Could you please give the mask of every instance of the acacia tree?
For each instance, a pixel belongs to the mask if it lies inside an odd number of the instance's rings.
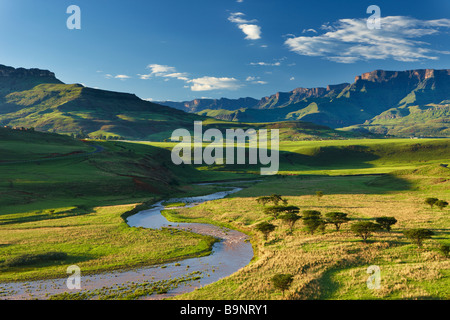
[[[348,218],[346,213],[340,212],[328,212],[330,213],[326,213],[326,222],[332,224],[334,224],[336,228],[336,231],[339,231],[342,224],[347,222],[350,221],[350,218]]]
[[[316,191],[316,195],[319,201],[323,196],[324,194],[323,195],[323,191]]]
[[[361,221],[355,223],[351,225],[351,231],[362,238],[364,242],[367,242],[367,239],[372,236],[372,233],[379,230],[381,226],[377,224],[369,221]]]
[[[390,232],[391,230],[391,226],[398,222],[397,221],[394,217],[378,217],[380,218],[376,218],[376,222],[380,225],[381,228],[386,230]]]
[[[257,230],[263,233],[264,237],[264,238],[267,242],[268,235],[275,230],[276,226],[272,224],[267,222],[262,222],[255,226],[256,230]]]
[[[260,196],[262,197],[258,197],[256,200],[258,203],[264,205],[271,201],[271,198],[268,196]]]
[[[447,202],[443,200],[440,200],[436,201],[435,205],[440,209],[442,210],[444,208],[448,206],[448,202]]]
[[[275,206],[279,206],[277,205],[281,202],[285,205],[287,204],[287,200],[282,198],[281,195],[277,194],[273,194],[270,196],[262,196],[257,198],[256,201],[261,204],[265,205],[270,202],[273,202]]]
[[[426,204],[430,205],[431,208],[433,208],[433,205],[439,200],[436,198],[426,198],[425,201]]]
[[[322,218],[320,212],[315,210],[305,210],[304,212],[303,210],[303,215],[302,219],[305,226],[308,231],[312,234],[318,229],[322,231],[326,230],[325,229],[325,222]]]
[[[264,209],[264,213],[267,214],[272,215],[275,219],[279,217],[277,216],[282,213],[297,213],[299,212],[299,208],[295,206],[272,206]]]
[[[298,214],[293,212],[289,212],[280,216],[280,220],[281,219],[287,223],[289,228],[289,231],[292,233],[294,225],[301,217],[302,216],[296,215]]]
[[[284,296],[284,291],[289,289],[293,281],[293,276],[290,274],[277,274],[271,278],[271,281],[274,287],[277,289],[281,290],[282,292],[283,298]]]
[[[416,228],[414,229],[410,229],[403,231],[403,233],[407,238],[411,240],[416,244],[417,244],[418,248],[421,248],[424,240],[426,239],[430,239],[433,234],[434,236],[434,234],[431,230],[427,229],[420,228]]]

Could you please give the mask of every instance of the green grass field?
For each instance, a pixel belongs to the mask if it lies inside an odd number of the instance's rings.
[[[355,140],[282,142],[280,146],[280,176],[269,177],[225,199],[210,202],[195,208],[171,210],[165,213],[171,219],[204,222],[235,228],[251,235],[256,255],[251,264],[232,276],[179,298],[224,299],[370,299],[449,298],[448,261],[436,251],[439,244],[450,244],[448,210],[431,209],[422,203],[425,197],[434,196],[450,200],[448,169],[438,166],[450,160],[450,139],[398,139],[368,140]],[[88,273],[161,263],[209,253],[214,239],[182,231],[173,234],[164,230],[150,230],[127,227],[124,217],[147,205],[163,199],[212,193],[221,189],[210,185],[193,185],[197,182],[223,180],[260,179],[259,170],[248,165],[234,166],[174,166],[169,157],[174,143],[107,141],[93,140],[84,142],[63,136],[33,132],[0,130],[0,281],[26,280],[66,276],[66,267],[75,263]],[[255,223],[268,219],[255,197],[278,193],[303,210],[316,209],[323,213],[335,210],[344,211],[353,219],[371,219],[382,215],[395,216],[399,221],[391,233],[376,233],[369,244],[364,244],[349,232],[348,224],[338,234],[329,228],[323,233],[308,235],[299,221],[292,234],[286,234],[286,227],[276,220],[277,228],[266,244],[254,228]],[[430,227],[437,234],[419,251],[401,235],[403,228]],[[362,285],[367,277],[365,270],[370,264],[378,264],[382,271],[383,287],[382,291],[369,291]],[[270,286],[269,279],[276,272],[294,273],[294,283],[284,297]],[[320,201],[314,196],[317,190],[325,192]],[[52,252],[62,253],[62,258],[54,259]]]

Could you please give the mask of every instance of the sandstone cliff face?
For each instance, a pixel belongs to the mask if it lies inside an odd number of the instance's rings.
[[[450,69],[437,70],[431,69],[417,69],[419,70],[397,71],[391,71],[377,70],[360,75],[355,77],[355,82],[362,80],[379,83],[393,81],[397,79],[400,80],[407,78],[419,82],[430,79],[440,76],[450,76]]]
[[[10,67],[2,65],[0,65],[0,77],[7,77],[11,78],[15,77],[20,78],[32,77],[51,78],[55,78],[55,74],[54,73],[47,70],[44,70],[33,68],[34,69],[16,68]]]

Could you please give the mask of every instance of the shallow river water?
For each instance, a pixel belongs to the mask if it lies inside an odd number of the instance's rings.
[[[221,240],[213,245],[211,254],[207,256],[187,259],[171,263],[122,271],[110,272],[92,275],[83,275],[81,269],[81,290],[69,290],[66,283],[67,278],[37,281],[22,282],[0,283],[0,299],[46,299],[49,295],[94,290],[105,287],[111,287],[132,282],[139,283],[146,281],[156,282],[156,281],[179,278],[197,271],[201,274],[201,279],[181,283],[178,287],[163,294],[153,294],[147,299],[162,299],[192,291],[197,288],[217,281],[234,273],[249,263],[253,256],[253,249],[246,235],[240,232],[207,224],[193,223],[172,223],[160,214],[164,207],[163,202],[182,202],[187,203],[187,207],[191,207],[207,201],[211,201],[223,198],[232,193],[239,192],[241,188],[232,187],[227,191],[223,191],[203,196],[172,199],[155,204],[152,208],[140,212],[128,218],[126,223],[130,226],[156,229],[164,227],[179,228],[201,234],[213,236]]]

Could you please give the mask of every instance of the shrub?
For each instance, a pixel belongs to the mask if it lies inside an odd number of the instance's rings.
[[[326,220],[327,223],[334,224],[336,228],[336,231],[339,231],[340,228],[343,223],[347,223],[350,219],[351,218],[348,218],[346,213],[340,212],[330,212],[325,215],[327,219]]]
[[[443,244],[442,243],[438,249],[441,254],[445,257],[448,258],[450,253],[450,245]]]
[[[416,229],[409,229],[404,231],[403,233],[406,237],[414,242],[420,248],[421,248],[424,240],[426,239],[430,239],[433,234],[434,236],[434,234],[431,230],[419,228],[414,228]]]

